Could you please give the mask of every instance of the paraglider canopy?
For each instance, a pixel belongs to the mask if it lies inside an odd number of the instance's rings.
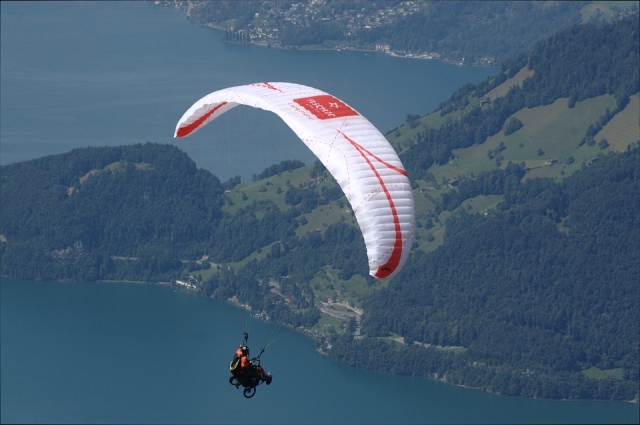
[[[279,116],[311,150],[338,182],[351,206],[364,237],[371,275],[379,279],[388,278],[398,273],[408,258],[413,241],[415,218],[413,196],[408,176],[396,152],[386,139],[368,120],[347,104],[334,96],[314,88],[298,84],[278,82],[266,82],[228,88],[213,92],[199,100],[186,111],[176,126],[174,137],[186,137],[238,105],[245,105],[273,112]]]

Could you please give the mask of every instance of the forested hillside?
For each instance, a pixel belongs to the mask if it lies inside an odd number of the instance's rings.
[[[223,183],[208,171],[200,169],[177,147],[153,144],[83,149],[0,167],[0,274],[28,279],[165,281],[190,280],[197,293],[247,303],[270,320],[301,328],[317,337],[321,349],[340,362],[366,368],[427,377],[511,395],[546,398],[633,399],[638,394],[640,247],[640,129],[637,119],[639,83],[638,15],[609,24],[575,26],[538,44],[530,54],[506,62],[501,73],[478,84],[465,85],[428,117],[407,116],[407,123],[386,135],[400,152],[413,184],[418,226],[412,255],[399,277],[382,282],[369,277],[364,242],[348,204],[334,180],[319,162],[305,166],[296,160],[273,165],[245,184],[235,178]],[[539,139],[564,156],[540,159]],[[627,135],[608,144],[600,137],[604,132]],[[482,149],[481,159],[467,153]],[[557,170],[545,178],[542,170]]]
[[[443,240],[433,252],[414,251],[410,265],[387,287],[373,293],[363,303],[362,340],[343,335],[333,346],[329,355],[347,364],[405,374],[437,377],[448,382],[483,388],[504,394],[548,398],[606,398],[629,399],[637,397],[639,348],[640,220],[639,163],[637,113],[633,126],[635,137],[620,156],[599,154],[582,163],[579,172],[563,180],[532,178],[534,159],[505,164],[502,155],[533,141],[520,133],[529,127],[516,118],[526,110],[540,110],[563,99],[568,110],[580,107],[588,100],[611,96],[616,102],[585,128],[565,141],[539,130],[558,143],[575,143],[560,150],[569,156],[546,160],[549,165],[559,160],[562,168],[572,170],[573,157],[585,157],[580,151],[596,144],[596,136],[615,116],[625,110],[640,89],[638,20],[636,16],[603,26],[583,25],[571,28],[537,44],[530,54],[505,63],[502,74],[461,88],[430,117],[407,117],[407,125],[388,134],[403,150],[402,159],[414,178],[430,184],[419,184],[433,210],[418,220],[424,227],[437,227],[431,220],[446,217]],[[476,175],[468,171],[477,157],[458,158],[467,149],[477,152],[486,141],[493,140],[487,155],[495,160],[493,167]],[[447,190],[428,190],[441,184],[435,176],[439,168],[464,175]],[[499,200],[482,214],[466,212],[473,204],[492,197]],[[570,128],[580,121],[575,114],[565,114],[573,119],[560,124]],[[600,152],[608,152],[608,142],[599,139]],[[515,81],[510,88],[495,92],[509,80]],[[537,112],[538,122],[543,123],[544,112]],[[353,351],[367,355],[352,356]]]
[[[580,22],[582,18],[580,12],[587,2],[557,2],[552,4],[524,1],[434,1],[420,13],[412,14],[401,20],[388,25],[361,30],[354,36],[362,46],[380,44],[388,44],[390,48],[395,51],[419,53],[424,52],[433,52],[442,57],[465,64],[498,64],[530,49],[537,40],[543,39],[567,27]]]
[[[50,156],[1,167],[1,182],[0,231],[4,242],[0,244],[2,259],[2,274],[32,279],[65,279],[86,280],[109,279],[142,280],[169,280],[178,276],[182,267],[181,258],[192,258],[202,254],[205,245],[215,231],[213,224],[221,220],[221,196],[223,188],[218,179],[206,171],[196,169],[194,162],[174,147],[147,144],[132,146],[76,149],[66,154]]]
[[[364,302],[362,330],[368,338],[358,341],[347,335],[329,351],[331,356],[353,365],[414,375],[435,376],[457,384],[483,387],[503,394],[547,398],[604,398],[633,399],[638,391],[639,326],[640,228],[640,150],[636,149],[608,157],[560,183],[547,179],[531,179],[524,183],[513,177],[505,187],[505,200],[499,212],[492,216],[457,214],[448,221],[444,244],[432,253],[415,255],[400,276],[390,286],[375,293]],[[390,332],[404,337],[407,346],[380,341],[370,337],[390,336]],[[608,373],[608,379],[590,379],[596,371]],[[414,343],[432,348],[419,348]],[[436,347],[451,347],[451,351]]]
[[[552,2],[518,1],[469,1],[321,0],[317,1],[219,1],[215,2],[195,1],[161,2],[182,9],[191,20],[202,25],[210,25],[227,30],[223,40],[238,43],[245,43],[292,48],[361,49],[390,51],[400,55],[431,57],[463,64],[499,64],[531,49],[536,42],[577,23],[586,22],[599,23],[620,17],[633,10],[637,11],[637,5],[632,2],[610,2],[570,1]]]
[[[438,127],[426,127],[415,135],[401,155],[404,164],[415,179],[429,179],[428,170],[434,163],[442,165],[452,159],[452,150],[481,144],[504,129],[506,135],[519,129],[506,127],[508,119],[519,110],[550,104],[561,98],[568,98],[568,107],[573,108],[577,102],[607,94],[614,96],[617,103],[616,107],[605,114],[602,120],[588,128],[581,143],[590,141],[604,125],[627,105],[630,97],[640,91],[639,51],[640,47],[640,34],[637,14],[612,24],[597,26],[591,24],[574,26],[536,45],[531,53],[506,62],[503,66],[503,72],[482,82],[464,86],[438,108],[442,117],[464,110],[465,114],[458,119],[450,120]],[[515,75],[524,67],[531,71],[531,76],[491,102],[479,104],[491,90]]]

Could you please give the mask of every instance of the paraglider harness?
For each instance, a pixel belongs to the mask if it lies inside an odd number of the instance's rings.
[[[232,375],[229,379],[229,383],[237,387],[241,385],[244,387],[243,394],[245,398],[251,398],[255,394],[257,386],[265,382],[269,386],[273,376],[269,373],[265,373],[260,363],[260,358],[266,348],[262,346],[260,353],[249,361],[249,366],[245,370],[241,370],[240,365],[242,357],[247,355],[245,351],[242,356],[235,353],[230,364],[230,370]],[[240,348],[246,348],[248,340],[248,332],[244,332],[244,338]]]

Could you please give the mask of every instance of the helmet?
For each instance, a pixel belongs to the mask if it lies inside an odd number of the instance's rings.
[[[247,346],[242,346],[240,347],[242,352],[245,353],[247,353],[248,355],[249,350]]]

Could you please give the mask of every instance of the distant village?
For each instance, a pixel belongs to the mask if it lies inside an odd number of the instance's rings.
[[[233,32],[236,37],[247,43],[266,46],[280,47],[280,29],[284,26],[305,27],[317,22],[328,23],[332,21],[346,21],[347,37],[362,29],[370,29],[393,23],[402,18],[415,13],[420,12],[428,6],[428,2],[418,1],[403,1],[390,6],[375,8],[356,7],[356,3],[351,4],[352,7],[338,9],[326,0],[311,0],[291,3],[287,2],[263,2],[269,6],[262,8],[263,12],[256,12],[252,23],[242,28],[211,24],[207,25]],[[439,59],[439,55],[435,53],[413,53],[392,51],[390,46],[386,44],[377,44],[374,50],[397,56],[425,59]],[[175,7],[184,11],[188,18],[192,18],[191,11],[196,8],[199,2],[195,1],[167,0],[157,0],[154,4]],[[344,45],[331,47],[339,50],[349,50],[353,48],[346,43]]]
[[[275,2],[267,12],[261,15],[257,13],[253,23],[246,31],[251,42],[259,44],[268,43],[277,43],[279,22],[289,23],[295,27],[307,26],[312,22],[326,22],[344,20],[347,24],[347,37],[353,32],[362,29],[370,29],[391,23],[400,18],[418,12],[427,7],[427,3],[416,1],[404,1],[392,7],[385,7],[372,11],[368,11],[364,8],[352,8],[338,11],[331,7],[329,2],[322,0],[312,0],[308,2],[299,2],[290,4]],[[385,50],[381,45],[380,49]]]

